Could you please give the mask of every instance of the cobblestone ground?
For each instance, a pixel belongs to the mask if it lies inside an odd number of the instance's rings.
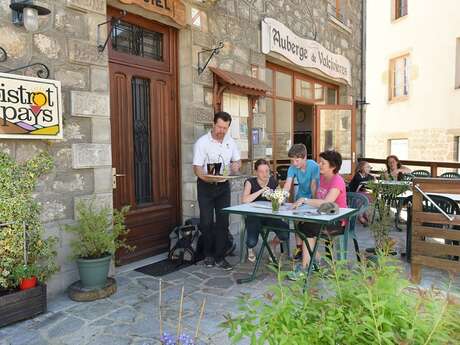
[[[69,300],[64,294],[49,301],[48,313],[33,319],[0,329],[0,345],[18,345],[22,344],[37,345],[47,344],[98,345],[125,345],[160,344],[160,336],[158,310],[158,295],[159,279],[134,271],[130,271],[116,275],[118,290],[111,298],[87,303],[79,303]],[[200,334],[200,344],[216,344],[221,345],[230,344],[225,331],[218,326],[224,319],[224,313],[237,313],[236,297],[243,293],[259,296],[264,293],[268,285],[275,282],[274,275],[265,268],[261,272],[257,280],[251,283],[240,285],[235,284],[237,279],[248,274],[252,268],[251,264],[237,265],[231,273],[215,268],[210,269],[198,264],[162,277],[163,281],[163,311],[164,329],[171,333],[176,331],[181,288],[185,286],[183,321],[184,331],[190,335],[194,334],[202,301],[206,296],[206,306]],[[433,284],[448,283],[448,277],[443,271],[424,270],[421,285],[428,288]],[[362,249],[374,245],[367,228],[358,228],[359,243]],[[405,246],[405,232],[393,232],[394,236],[400,238],[399,246],[402,250]],[[454,280],[454,290],[460,292],[460,279]],[[237,257],[232,257],[230,261],[237,263]],[[408,271],[408,265],[402,263]]]

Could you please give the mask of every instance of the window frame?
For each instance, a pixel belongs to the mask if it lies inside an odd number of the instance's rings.
[[[391,17],[392,22],[397,22],[405,18],[407,18],[408,14],[408,9],[409,4],[408,1],[410,0],[392,0]],[[400,16],[399,15],[400,12],[403,7],[402,2],[404,1],[406,2],[405,7],[405,14],[404,14]]]
[[[410,53],[405,53],[392,58],[389,61],[389,76],[388,99],[390,103],[408,100],[410,96]],[[395,70],[396,62],[401,59],[406,59],[406,63],[403,74],[404,82],[403,88],[405,89],[407,86],[407,94],[405,94],[398,96],[395,93]]]
[[[409,138],[405,137],[397,137],[393,138],[389,138],[388,141],[388,155],[394,155],[398,156],[399,159],[403,160],[407,160],[409,156]],[[407,143],[407,154],[405,158],[403,155],[395,153],[392,152],[392,141],[406,141]]]
[[[455,65],[455,74],[454,85],[454,89],[460,89],[460,37],[458,37],[456,38],[456,42]]]
[[[281,66],[270,63],[267,63],[265,70],[271,70],[272,74],[272,83],[270,84],[266,81],[268,85],[272,88],[272,93],[265,95],[265,102],[272,102],[272,107],[273,111],[272,118],[272,133],[276,133],[276,99],[288,101],[292,102],[291,124],[293,129],[295,103],[299,103],[303,104],[327,106],[329,104],[324,104],[317,100],[310,100],[300,97],[296,97],[295,88],[296,79],[299,79],[318,84],[323,85],[323,101],[326,101],[326,88],[335,89],[336,95],[336,101],[335,105],[339,105],[339,85],[326,82],[315,78],[307,74],[298,72]],[[276,73],[279,72],[291,75],[292,88],[291,98],[282,97],[276,94]],[[276,171],[277,166],[286,164],[283,160],[278,158],[276,153],[277,151],[277,143],[276,136],[272,134],[271,148],[272,146],[272,155],[270,159],[272,163],[272,169]],[[294,129],[291,132],[291,144],[294,140]],[[315,145],[315,140],[313,140],[313,150],[316,150]],[[315,128],[311,133],[315,135]]]

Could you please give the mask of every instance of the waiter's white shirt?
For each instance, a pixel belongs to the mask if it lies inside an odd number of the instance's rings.
[[[238,161],[241,159],[237,145],[233,138],[227,133],[223,139],[222,143],[212,138],[211,131],[199,138],[194,145],[193,154],[193,165],[202,167],[205,173],[207,173],[207,163],[218,163],[223,162],[227,167],[231,162]]]

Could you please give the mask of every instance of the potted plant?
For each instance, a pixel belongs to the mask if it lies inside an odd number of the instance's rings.
[[[7,154],[0,152],[0,327],[7,325],[14,322],[29,318],[46,311],[46,281],[58,268],[55,262],[57,237],[45,237],[43,226],[40,219],[41,208],[39,204],[33,197],[33,193],[37,184],[39,177],[51,171],[54,165],[53,160],[48,153],[43,152],[23,163],[19,163]],[[32,277],[36,276],[36,286],[25,290],[18,290],[19,279]]]
[[[124,223],[124,218],[129,209],[128,205],[124,207],[119,211],[108,207],[96,208],[93,200],[87,203],[80,201],[76,207],[78,218],[77,224],[73,225],[66,225],[65,230],[77,236],[71,241],[72,255],[76,260],[81,282],[83,288],[91,290],[102,289],[106,284],[111,260],[117,249],[123,247],[129,250],[133,248],[126,244],[126,239],[125,237],[128,232]]]
[[[390,233],[393,226],[393,221],[390,214],[391,207],[395,206],[397,207],[399,196],[410,188],[409,183],[386,183],[381,180],[377,181],[371,181],[365,187],[372,191],[372,198],[373,216],[370,223],[370,228],[375,240],[375,248],[369,248],[365,251],[375,254],[377,251],[381,251],[387,254],[397,254],[393,250],[394,244],[397,242],[391,238]]]
[[[37,284],[37,279],[39,272],[38,266],[31,264],[25,264],[17,267],[13,273],[13,275],[18,285],[20,290],[26,290],[35,287]]]

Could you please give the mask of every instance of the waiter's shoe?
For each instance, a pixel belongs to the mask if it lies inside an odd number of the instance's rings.
[[[222,261],[216,262],[216,266],[223,269],[224,270],[232,270],[233,268],[234,267],[225,260],[225,259],[220,260]]]
[[[204,265],[209,268],[214,266],[215,264],[215,259],[212,257],[206,257],[204,260]]]

